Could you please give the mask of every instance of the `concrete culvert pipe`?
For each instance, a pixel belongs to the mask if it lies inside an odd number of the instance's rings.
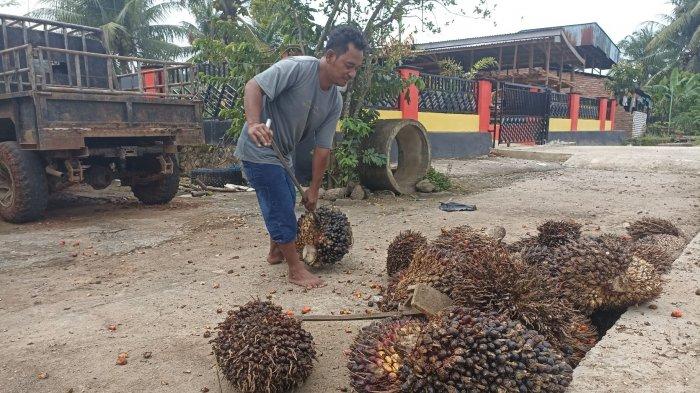
[[[430,165],[430,146],[425,128],[421,123],[413,120],[380,120],[376,123],[374,132],[363,145],[364,148],[373,148],[379,153],[384,154],[389,158],[384,166],[373,166],[365,165],[360,168],[360,177],[362,184],[372,190],[389,190],[403,194],[415,192],[415,186],[426,174]],[[396,168],[392,170],[391,150],[393,142],[396,141],[398,164]]]

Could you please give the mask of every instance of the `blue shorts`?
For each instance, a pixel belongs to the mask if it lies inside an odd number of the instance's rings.
[[[279,244],[286,244],[296,240],[297,232],[297,222],[295,212],[296,190],[293,182],[282,166],[273,164],[263,164],[243,161],[243,170],[250,185],[254,188],[268,233],[273,241]]]

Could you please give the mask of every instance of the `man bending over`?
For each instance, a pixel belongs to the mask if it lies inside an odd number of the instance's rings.
[[[242,162],[245,174],[250,184],[254,188],[270,239],[270,248],[267,260],[271,265],[286,261],[289,270],[288,279],[292,283],[309,288],[324,286],[323,281],[307,270],[296,251],[295,244],[297,233],[296,217],[294,212],[296,195],[294,184],[271,147],[273,139],[290,167],[296,146],[307,138],[314,138],[315,142],[312,163],[312,180],[301,201],[309,212],[315,210],[324,173],[327,168],[334,136],[342,107],[342,99],[338,88],[346,85],[356,74],[363,61],[366,44],[361,32],[352,27],[342,26],[333,30],[329,35],[323,57],[319,59],[307,56],[298,56],[285,58],[253,78],[246,84],[244,94],[244,106],[246,121],[238,141],[235,154]],[[273,120],[269,129],[265,124],[267,119]]]

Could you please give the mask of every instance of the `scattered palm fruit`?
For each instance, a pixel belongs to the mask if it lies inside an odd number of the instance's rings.
[[[406,230],[399,233],[390,244],[387,251],[387,257],[386,266],[388,275],[392,277],[396,275],[400,271],[406,268],[410,263],[415,252],[421,247],[427,245],[427,239],[421,233],[409,230]]]
[[[217,335],[212,341],[213,350],[218,363],[224,374],[234,387],[245,393],[275,393],[289,391],[301,385],[311,373],[316,355],[312,335],[302,328],[299,320],[285,314],[281,308],[269,302],[254,300],[234,311],[229,311],[228,317],[218,325]]]
[[[423,330],[410,356],[405,357],[401,373],[403,392],[564,392],[572,378],[572,370],[560,353],[535,331],[526,329],[522,324],[494,314],[484,313],[461,307],[455,307],[445,311],[429,322]]]
[[[683,312],[679,309],[674,309],[672,312],[672,317],[677,318],[681,318],[683,316]]]
[[[379,392],[399,392],[402,384],[399,374],[406,356],[411,353],[425,322],[419,319],[403,318],[394,318],[379,322],[375,322],[361,330],[351,347],[349,353],[347,366],[350,372],[351,386],[359,393]]]
[[[296,244],[298,251],[308,265],[315,267],[337,263],[347,254],[353,242],[351,226],[346,215],[338,210],[321,205],[314,213],[307,213],[301,216],[298,221],[298,234]]]

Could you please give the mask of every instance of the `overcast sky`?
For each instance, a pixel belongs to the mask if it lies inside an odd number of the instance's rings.
[[[641,23],[651,20],[659,20],[659,15],[671,13],[672,7],[666,0],[551,0],[488,0],[496,6],[492,19],[485,21],[453,14],[441,9],[435,11],[439,21],[453,21],[450,25],[443,28],[442,33],[438,35],[420,31],[416,38],[417,43],[515,32],[524,29],[592,22],[597,22],[616,43],[635,30]],[[40,0],[19,0],[19,6],[0,7],[0,12],[10,14],[25,14],[39,6]],[[189,15],[178,14],[170,17],[167,23],[178,23],[184,19],[192,19]],[[470,10],[476,2],[472,0],[458,0],[459,7]]]

